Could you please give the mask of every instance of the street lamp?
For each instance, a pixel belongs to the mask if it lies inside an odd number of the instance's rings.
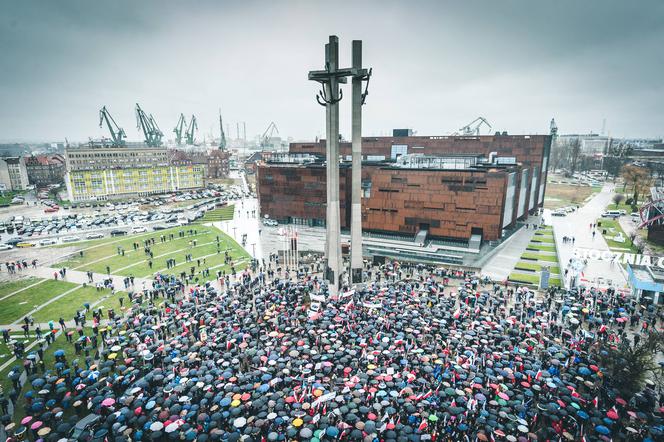
[[[253,258],[256,258],[255,247],[256,243],[254,242],[255,243],[251,243],[252,249],[252,254]]]

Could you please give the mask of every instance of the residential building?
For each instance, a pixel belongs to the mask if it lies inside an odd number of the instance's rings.
[[[0,185],[6,190],[25,190],[29,185],[28,175],[24,158],[22,157],[5,157],[0,159]]]
[[[170,163],[167,147],[125,147],[89,145],[81,147],[66,149],[65,154],[67,173],[65,178],[69,199],[73,201],[114,199],[141,196],[199,188],[204,186],[204,166],[193,164]]]
[[[29,182],[37,186],[44,186],[52,184],[59,184],[64,182],[64,177],[66,170],[65,157],[58,154],[53,155],[36,155],[25,157],[25,161]]]

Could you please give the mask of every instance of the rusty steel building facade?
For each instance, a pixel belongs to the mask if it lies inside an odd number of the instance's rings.
[[[500,239],[504,229],[514,227],[516,222],[537,211],[543,204],[551,139],[548,135],[494,136],[389,137],[363,137],[362,202],[362,228],[366,231],[411,238],[424,230],[429,237],[457,241],[467,241],[474,235],[488,241]],[[267,215],[281,222],[314,225],[325,225],[326,179],[324,162],[325,140],[315,143],[291,143],[289,151],[294,156],[313,155],[319,160],[306,163],[288,162],[275,158],[259,163],[257,170],[257,186],[261,215]],[[350,228],[350,150],[350,143],[341,143],[340,188],[341,228]]]

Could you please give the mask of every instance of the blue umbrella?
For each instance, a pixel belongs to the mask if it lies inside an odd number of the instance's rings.
[[[595,427],[595,431],[599,433],[604,435],[608,435],[610,432],[610,431],[606,426],[602,425],[599,425]]]
[[[56,357],[61,357],[65,356],[65,354],[64,350],[60,349],[56,350],[54,353],[55,358]]]
[[[579,369],[579,373],[584,376],[589,375],[591,374],[591,370],[590,370],[586,367],[582,367]]]
[[[589,417],[589,416],[586,412],[582,410],[578,410],[577,413],[578,417],[584,420],[588,419]]]

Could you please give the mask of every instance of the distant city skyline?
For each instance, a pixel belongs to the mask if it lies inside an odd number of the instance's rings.
[[[140,141],[133,111],[136,102],[155,117],[168,140],[180,114],[196,114],[199,124],[198,139],[218,134],[218,108],[235,138],[236,122],[247,122],[247,139],[254,139],[274,120],[281,136],[302,140],[324,136],[324,112],[314,99],[319,86],[307,80],[307,71],[323,67],[323,46],[330,34],[339,35],[342,64],[350,64],[351,40],[364,40],[364,64],[374,69],[364,113],[364,136],[389,134],[393,128],[412,128],[420,135],[447,135],[482,115],[494,126],[489,133],[507,130],[511,134],[548,133],[550,118],[555,118],[561,133],[600,133],[606,118],[606,134],[616,137],[663,137],[664,85],[660,78],[664,67],[664,3],[654,0],[633,3],[601,0],[544,2],[471,0],[462,2],[338,1],[336,10],[319,1],[203,1],[192,3],[123,0],[103,2],[37,0],[7,3],[0,18],[0,142],[80,141],[109,135],[98,124],[98,111],[105,104],[130,141]],[[341,133],[350,139],[350,99],[342,100]],[[349,85],[342,88],[350,96]]]

